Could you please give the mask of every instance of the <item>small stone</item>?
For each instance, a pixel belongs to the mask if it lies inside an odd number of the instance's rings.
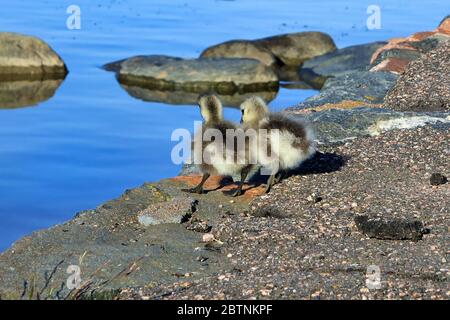
[[[266,289],[261,289],[260,291],[261,295],[265,296],[269,296],[271,294],[272,290]]]
[[[243,293],[244,296],[248,296],[252,295],[254,291],[251,289],[246,289],[248,290],[244,290]]]
[[[320,290],[318,291],[317,291],[311,294],[312,299],[313,298],[316,298],[320,296],[321,292]]]
[[[322,197],[317,193],[313,193],[307,197],[307,199],[309,202],[316,203],[320,202],[322,199]]]
[[[186,288],[191,286],[191,282],[189,282],[185,281],[187,282],[181,282],[179,285],[181,286],[179,287]]]
[[[447,183],[448,181],[447,177],[443,175],[440,173],[433,173],[430,178],[430,184],[434,186],[441,185]]]
[[[417,241],[422,239],[423,234],[429,233],[429,229],[425,229],[421,221],[409,219],[399,219],[383,220],[379,218],[370,218],[364,214],[360,216],[356,216],[354,220],[359,230],[371,238],[386,240],[410,240]]]
[[[213,234],[209,233],[205,234],[202,237],[202,242],[211,242],[215,240],[215,238]]]
[[[200,256],[195,259],[200,262],[204,262],[208,260],[209,258],[202,256]]]
[[[197,202],[195,199],[184,196],[178,196],[166,201],[153,203],[143,210],[139,211],[137,214],[137,219],[141,225],[146,226],[169,223],[177,223],[175,224],[183,223],[189,220],[195,210]]]

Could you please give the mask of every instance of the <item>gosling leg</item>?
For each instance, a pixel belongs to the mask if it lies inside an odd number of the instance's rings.
[[[277,174],[272,174],[268,179],[266,187],[265,192],[266,193],[270,192],[270,190],[275,183],[275,175]]]
[[[274,184],[277,184],[281,182],[284,178],[286,174],[285,170],[282,170],[280,171],[276,174]]]
[[[241,179],[239,183],[238,188],[235,190],[229,190],[232,192],[229,192],[225,191],[224,194],[230,196],[234,197],[239,196],[243,194],[242,189],[246,179],[250,171],[251,167],[247,167],[241,170]]]
[[[185,189],[180,189],[184,192],[194,193],[201,194],[206,193],[204,189],[203,190],[203,186],[206,181],[210,176],[210,174],[208,173],[204,173],[201,181],[196,187]]]

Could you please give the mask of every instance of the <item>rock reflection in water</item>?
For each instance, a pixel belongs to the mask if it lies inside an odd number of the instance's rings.
[[[196,104],[200,93],[181,91],[166,91],[150,89],[136,86],[121,84],[121,86],[130,96],[144,101],[164,103],[174,105],[187,105]],[[267,103],[271,101],[277,96],[277,91],[266,91],[264,92],[252,92],[240,93],[238,92],[232,95],[225,95],[217,94],[217,95],[225,106],[234,107],[239,107],[242,102],[250,96],[257,95],[264,99]]]
[[[49,99],[53,96],[56,90],[64,79],[55,80],[51,79],[52,80],[37,80],[31,81],[27,80],[7,81],[0,81],[0,109],[11,109],[32,106]]]

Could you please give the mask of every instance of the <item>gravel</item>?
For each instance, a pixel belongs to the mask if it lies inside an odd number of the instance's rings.
[[[142,297],[172,299],[300,299],[448,299],[450,295],[448,277],[450,185],[430,186],[429,179],[433,172],[449,173],[450,138],[449,125],[394,131],[375,137],[359,138],[351,142],[322,151],[340,155],[347,160],[341,167],[329,172],[314,172],[308,164],[278,185],[268,194],[255,199],[251,205],[251,210],[238,215],[227,216],[212,230],[217,240],[224,243],[222,250],[229,260],[231,266],[210,277],[149,288],[130,288],[122,291],[121,297],[138,299]],[[421,236],[411,240],[381,240],[371,238],[360,231],[354,222],[357,216],[363,216],[370,221],[376,220],[387,221],[392,225],[412,226],[407,221],[412,221],[413,231],[420,231]],[[379,288],[374,290],[366,275],[374,266],[381,269]],[[309,200],[312,193],[321,195],[322,201],[317,202]],[[275,209],[276,215],[259,215],[259,211],[271,212]]]
[[[400,111],[441,111],[450,110],[450,41],[446,41],[435,49],[429,52],[422,57],[408,64],[403,74],[398,78],[397,82],[390,90],[384,99],[383,107]]]

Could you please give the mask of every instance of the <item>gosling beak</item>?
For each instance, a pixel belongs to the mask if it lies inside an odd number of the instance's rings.
[[[241,125],[243,122],[243,118],[241,118],[240,121]]]

